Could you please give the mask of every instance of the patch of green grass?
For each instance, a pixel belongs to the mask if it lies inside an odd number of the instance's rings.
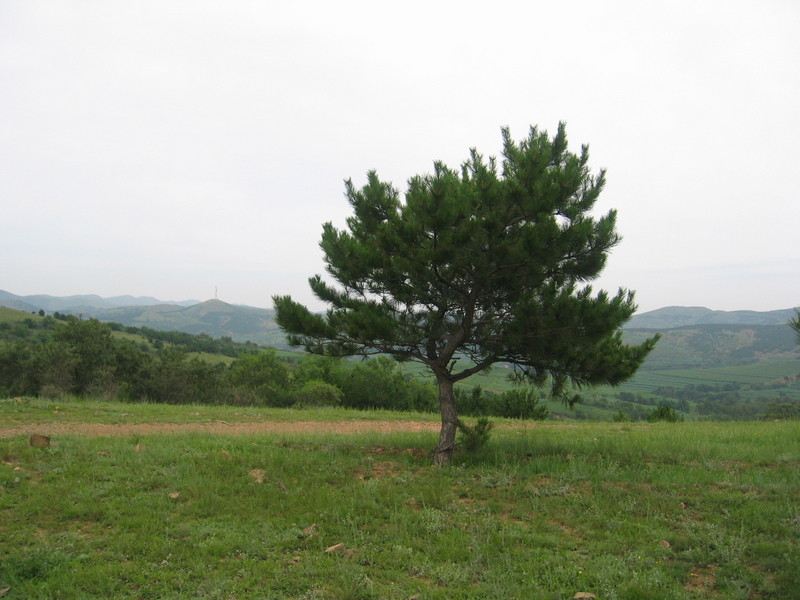
[[[375,599],[570,598],[583,590],[604,599],[793,598],[800,584],[800,423],[552,424],[522,429],[497,426],[489,443],[478,452],[457,454],[451,468],[431,468],[427,450],[435,444],[434,434],[216,436],[201,434],[103,438],[60,437],[53,447],[31,448],[24,437],[0,439],[0,589],[10,587],[7,598],[174,598]],[[172,407],[174,417],[195,407]]]
[[[332,422],[348,420],[369,421],[397,421],[410,419],[437,422],[440,416],[430,413],[405,413],[383,410],[362,411],[333,407],[310,407],[301,409],[199,405],[175,405],[152,403],[137,403],[106,401],[71,396],[62,399],[30,398],[14,398],[0,399],[0,427],[24,424],[83,422],[102,423],[199,423],[212,421],[239,422],[272,421],[282,422],[305,421],[315,421]]]
[[[0,322],[17,323],[24,321],[22,320],[30,319],[34,321],[43,320],[41,316],[27,312],[9,308],[4,306],[0,306]]]

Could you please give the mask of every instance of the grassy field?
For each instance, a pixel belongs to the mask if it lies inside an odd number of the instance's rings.
[[[0,438],[0,597],[28,600],[42,598],[395,599],[565,599],[585,591],[601,599],[800,598],[800,423],[523,424],[500,421],[488,446],[476,454],[458,453],[452,467],[437,470],[428,464],[435,433],[293,434],[292,420],[389,419],[391,413],[356,413],[349,411],[273,411],[217,407],[168,407],[68,401],[0,400],[0,424],[46,428],[45,423],[170,422],[217,419],[232,423],[283,418],[287,430],[269,436],[190,434],[96,437],[61,434],[46,448],[31,447],[24,435]],[[431,419],[429,415],[394,415],[395,421]]]
[[[797,377],[800,373],[800,363],[796,360],[777,360],[749,365],[721,367],[708,367],[704,368],[640,371],[629,381],[621,385],[619,389],[640,392],[651,391],[660,386],[673,386],[677,387],[706,384],[717,385],[732,384],[749,385],[770,384],[786,378]],[[782,388],[788,396],[800,398],[800,385]]]
[[[349,410],[333,407],[295,409],[291,408],[265,408],[244,406],[240,407],[201,405],[188,406],[151,403],[140,403],[97,401],[89,398],[70,397],[60,400],[38,398],[0,399],[0,429],[28,424],[67,423],[131,424],[146,423],[199,423],[222,421],[235,424],[268,421],[284,422],[311,421],[327,422],[336,421],[394,421],[409,420],[438,422],[439,416],[427,413],[404,413],[382,410],[363,411]],[[512,423],[511,419],[500,422]]]
[[[580,390],[584,402],[576,405],[575,410],[570,409],[560,402],[548,402],[549,413],[556,418],[599,420],[611,420],[621,407],[616,401],[621,391],[641,395],[655,405],[663,401],[675,401],[668,395],[656,395],[658,388],[672,388],[680,390],[688,386],[711,386],[720,390],[733,385],[742,399],[761,400],[780,397],[790,400],[800,400],[800,361],[793,359],[766,361],[747,365],[720,367],[701,367],[685,369],[640,370],[629,380],[615,387],[602,386]],[[477,374],[457,384],[460,388],[469,389],[476,385],[489,392],[500,393],[510,390],[515,386],[508,378],[509,370],[503,366],[496,366],[487,372]],[[433,381],[431,377],[419,364],[408,363],[400,365],[403,371],[421,379]],[[605,399],[607,407],[592,406],[599,399]],[[685,415],[687,419],[697,418],[697,415]]]
[[[672,386],[679,387],[702,384],[717,385],[734,384],[749,385],[770,384],[786,379],[792,379],[800,376],[800,361],[793,359],[768,361],[738,366],[684,368],[680,369],[640,370],[631,379],[616,387],[597,387],[598,393],[616,394],[617,391],[650,392],[661,386]],[[510,390],[514,384],[508,379],[509,369],[500,366],[496,366],[487,372],[475,375],[459,383],[462,387],[470,388],[475,385],[480,385],[483,389],[498,393]],[[423,367],[416,364],[408,363],[402,365],[403,370],[418,377],[430,377]],[[800,381],[781,390],[789,396],[800,398]]]

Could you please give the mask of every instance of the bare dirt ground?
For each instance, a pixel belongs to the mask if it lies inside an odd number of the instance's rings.
[[[149,423],[127,424],[65,423],[46,423],[7,427],[0,427],[0,438],[36,434],[54,437],[61,435],[80,435],[90,437],[120,437],[156,434],[175,434],[195,432],[229,435],[247,435],[293,433],[319,433],[348,434],[374,432],[379,433],[404,432],[437,432],[440,424],[433,422],[398,421],[352,421],[330,422],[307,421],[293,422],[228,422],[216,420],[207,422],[187,423]]]

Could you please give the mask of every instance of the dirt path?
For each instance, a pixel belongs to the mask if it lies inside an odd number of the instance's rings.
[[[322,433],[345,434],[372,432],[384,433],[399,432],[437,432],[440,424],[433,422],[407,421],[352,421],[330,422],[309,421],[291,422],[228,422],[216,420],[207,422],[187,423],[99,424],[95,423],[48,423],[24,425],[12,427],[0,427],[0,438],[24,435],[38,434],[55,437],[59,435],[81,435],[89,437],[119,437],[155,434],[176,434],[194,432],[231,435],[248,435],[278,433]]]

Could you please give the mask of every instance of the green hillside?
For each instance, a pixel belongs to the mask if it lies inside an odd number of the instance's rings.
[[[708,418],[735,419],[755,419],[773,403],[787,403],[800,408],[800,360],[789,359],[760,362],[742,366],[706,367],[675,369],[641,370],[628,381],[617,387],[604,386],[579,390],[581,400],[572,410],[559,402],[548,402],[549,412],[555,417],[597,420],[610,420],[621,412],[632,418],[642,419],[655,407],[662,404],[674,407],[687,419]],[[478,385],[484,393],[500,394],[515,387],[509,377],[511,370],[501,365],[486,373],[477,374],[458,384],[462,390],[470,390]],[[418,365],[403,365],[404,372],[423,379],[430,377]]]
[[[766,361],[800,358],[800,349],[787,322],[795,314],[793,309],[769,311],[717,311],[702,307],[678,307],[672,306],[635,315],[624,329],[625,342],[631,344],[640,343],[655,332],[661,333],[662,339],[647,359],[641,370],[660,370],[736,366]],[[192,334],[204,334],[214,338],[229,338],[237,342],[249,342],[288,350],[285,337],[275,323],[273,310],[233,305],[217,300],[202,302],[161,303],[153,298],[78,296],[60,298],[49,296],[19,296],[0,290],[0,304],[31,312],[59,310],[129,327],[146,327],[161,331],[179,331]]]
[[[205,302],[186,307],[164,304],[148,306],[119,307],[92,313],[87,315],[105,322],[115,322],[126,326],[145,327],[163,331],[180,331],[192,334],[205,334],[215,338],[228,337],[238,342],[251,342],[262,345],[286,347],[285,337],[274,321],[273,310],[233,305],[217,300],[210,300]]]
[[[44,312],[50,316],[56,313],[76,315],[81,318],[94,318],[103,322],[116,323],[130,327],[146,327],[162,331],[180,331],[192,334],[205,334],[215,338],[227,337],[238,342],[246,342],[286,348],[285,337],[275,324],[272,310],[230,304],[217,300],[203,302],[189,301],[165,303],[149,297],[137,298],[128,296],[104,298],[94,295],[59,297],[41,295],[33,296],[18,296],[0,289],[0,307],[7,307],[29,313]]]
[[[800,348],[797,344],[793,330],[786,323],[779,325],[700,325],[658,330],[662,337],[643,365],[642,370],[729,366],[736,366],[774,360],[800,358]],[[626,343],[637,343],[653,335],[654,329],[626,329],[623,333]]]
[[[620,386],[580,390],[581,399],[574,409],[546,399],[544,390],[538,397],[547,406],[552,418],[606,420],[617,418],[645,419],[659,404],[673,408],[685,419],[756,419],[777,407],[792,414],[800,405],[800,357],[792,330],[786,326],[750,326],[708,325],[669,329],[642,369],[631,379]],[[162,381],[157,391],[139,376],[130,375],[122,389],[171,398],[179,390],[182,398],[196,397],[225,403],[229,369],[240,355],[260,350],[253,342],[236,343],[229,333],[256,324],[276,332],[269,310],[256,313],[213,300],[187,308],[174,306],[139,307],[127,309],[128,314],[138,314],[149,326],[113,325],[113,338],[131,344],[123,353],[129,365],[138,364],[143,373]],[[365,407],[388,406],[398,398],[422,393],[417,401],[435,411],[435,403],[417,388],[413,391],[404,390],[403,378],[432,388],[433,378],[421,365],[413,363],[364,369],[356,359],[345,363],[354,376],[339,373],[337,381],[330,373],[302,367],[306,360],[304,353],[279,351],[276,355],[291,379],[300,368],[303,377],[322,380],[341,389],[350,389],[347,401]],[[57,319],[0,307],[0,350],[6,355],[2,385],[9,390],[20,388],[15,373],[33,369],[36,361],[47,356],[35,348],[47,343],[58,324]],[[491,405],[504,402],[500,395],[513,389],[510,365],[498,364],[488,372],[477,374],[459,384],[460,393],[471,395],[478,386],[483,397],[479,403]],[[222,338],[167,329],[163,324],[179,320],[202,331],[224,331]],[[625,330],[624,335],[632,339],[652,335],[652,330]],[[230,398],[236,402],[252,402],[252,397],[237,392]],[[179,360],[168,352],[171,347],[190,354]],[[460,406],[469,407],[469,399],[464,397]],[[21,343],[31,350],[14,349]],[[106,394],[113,392],[113,386],[103,389]],[[192,359],[199,359],[208,369]],[[11,368],[16,360],[20,367]]]
[[[20,323],[26,319],[42,318],[24,311],[4,306],[0,306],[0,324],[5,323],[9,325]]]

